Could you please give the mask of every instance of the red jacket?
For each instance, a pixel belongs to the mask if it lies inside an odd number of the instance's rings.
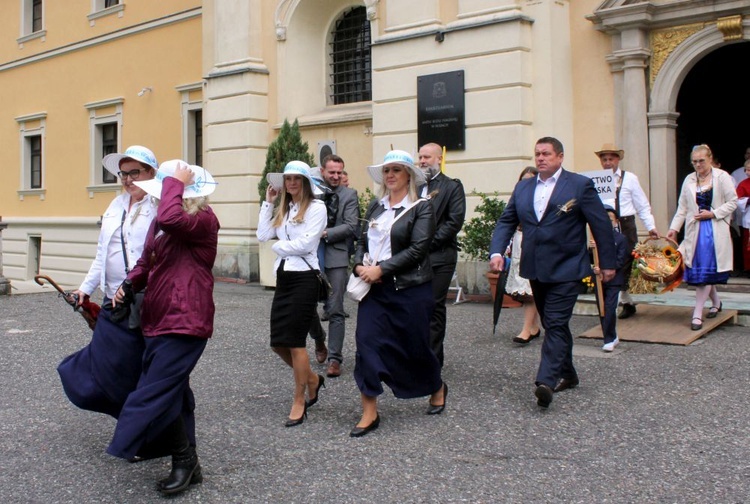
[[[182,334],[200,338],[211,338],[215,308],[213,297],[214,280],[212,270],[217,253],[219,221],[210,207],[189,216],[182,208],[183,183],[172,177],[166,177],[163,182],[162,195],[156,216],[147,235],[142,256],[128,276],[137,292],[148,286],[142,307],[141,320],[143,334],[148,337],[170,334]]]

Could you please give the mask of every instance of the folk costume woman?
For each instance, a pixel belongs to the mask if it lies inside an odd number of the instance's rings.
[[[431,283],[432,271],[429,262],[429,249],[435,227],[434,214],[429,201],[417,198],[417,187],[424,182],[424,175],[414,164],[411,156],[404,151],[394,150],[385,155],[384,163],[368,167],[368,171],[375,182],[381,186],[380,199],[372,202],[367,210],[355,258],[354,273],[372,286],[360,303],[357,320],[354,378],[360,390],[363,410],[361,419],[350,433],[351,437],[360,437],[378,428],[380,421],[376,398],[384,392],[382,383],[386,384],[397,398],[431,397],[426,414],[434,415],[443,412],[448,390],[441,377],[441,366],[430,346],[430,323],[434,302]]]
[[[314,196],[319,192],[310,174],[310,167],[302,161],[291,161],[286,165],[283,173],[268,173],[266,199],[261,206],[257,234],[258,240],[262,242],[277,238],[271,249],[278,255],[274,265],[276,273],[276,287],[271,310],[270,333],[270,347],[292,370],[295,383],[292,406],[285,427],[291,427],[302,424],[307,415],[307,409],[318,401],[318,395],[325,382],[324,377],[313,373],[306,347],[306,338],[317,309],[319,264],[317,254],[320,238],[327,225],[327,211],[324,203]],[[273,203],[280,198],[280,202],[275,212]]]
[[[209,173],[199,166],[188,166],[184,161],[174,160],[161,164],[154,180],[136,183],[152,196],[160,199],[156,218],[149,231],[143,253],[127,279],[132,285],[132,293],[147,288],[141,316],[145,345],[142,371],[137,387],[128,397],[120,415],[112,441],[107,451],[114,456],[131,459],[147,444],[157,439],[164,439],[172,454],[172,470],[167,478],[158,482],[157,489],[165,495],[183,491],[191,484],[202,482],[202,474],[195,447],[194,396],[189,383],[190,374],[198,362],[213,331],[214,310],[212,270],[217,252],[219,221],[205,198],[214,191],[216,185]],[[127,281],[115,295],[115,303],[128,304],[131,300]]]

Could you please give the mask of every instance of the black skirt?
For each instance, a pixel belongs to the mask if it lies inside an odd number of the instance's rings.
[[[285,271],[278,269],[275,293],[272,305],[270,327],[271,331],[270,344],[273,347],[301,348],[306,346],[306,340],[317,305],[318,291],[318,279],[315,271],[311,270],[303,271]]]

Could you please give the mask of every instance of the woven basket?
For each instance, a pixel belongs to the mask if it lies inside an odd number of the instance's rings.
[[[670,239],[664,237],[660,238],[648,238],[642,243],[653,242],[666,242],[674,249],[677,260],[671,272],[665,275],[653,274],[640,270],[641,276],[648,281],[667,284],[671,284],[683,278],[684,270],[684,266],[681,254],[677,250],[677,243]],[[671,265],[673,263],[665,256],[657,256],[653,257],[642,258],[652,267],[662,265],[666,263]]]

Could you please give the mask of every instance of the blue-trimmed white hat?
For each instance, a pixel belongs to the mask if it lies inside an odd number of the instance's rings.
[[[318,185],[311,175],[311,170],[310,166],[303,162],[294,160],[296,161],[290,161],[285,167],[283,173],[267,173],[266,178],[267,182],[279,191],[284,185],[284,175],[299,175],[308,179],[312,190],[315,195],[322,194],[322,191],[317,187]]]
[[[155,198],[161,198],[163,180],[167,177],[173,176],[178,165],[181,164],[188,166],[194,175],[193,184],[185,186],[183,194],[183,199],[187,199],[207,196],[211,194],[215,191],[217,183],[208,171],[201,167],[196,165],[189,165],[185,161],[179,160],[171,160],[162,163],[159,167],[157,171],[154,179],[141,181],[133,181],[134,184]]]
[[[425,183],[426,179],[422,171],[414,164],[412,156],[407,152],[400,150],[393,150],[388,152],[384,158],[383,163],[375,165],[368,166],[368,172],[375,183],[379,184],[383,184],[383,168],[388,165],[399,164],[406,167],[415,181],[417,187]]]
[[[150,149],[139,145],[134,145],[129,147],[128,147],[124,153],[115,153],[106,155],[103,159],[102,162],[105,168],[109,172],[115,176],[119,176],[120,169],[119,165],[121,160],[126,159],[132,159],[138,162],[146,164],[150,166],[154,169],[158,169],[158,163],[154,154]]]

